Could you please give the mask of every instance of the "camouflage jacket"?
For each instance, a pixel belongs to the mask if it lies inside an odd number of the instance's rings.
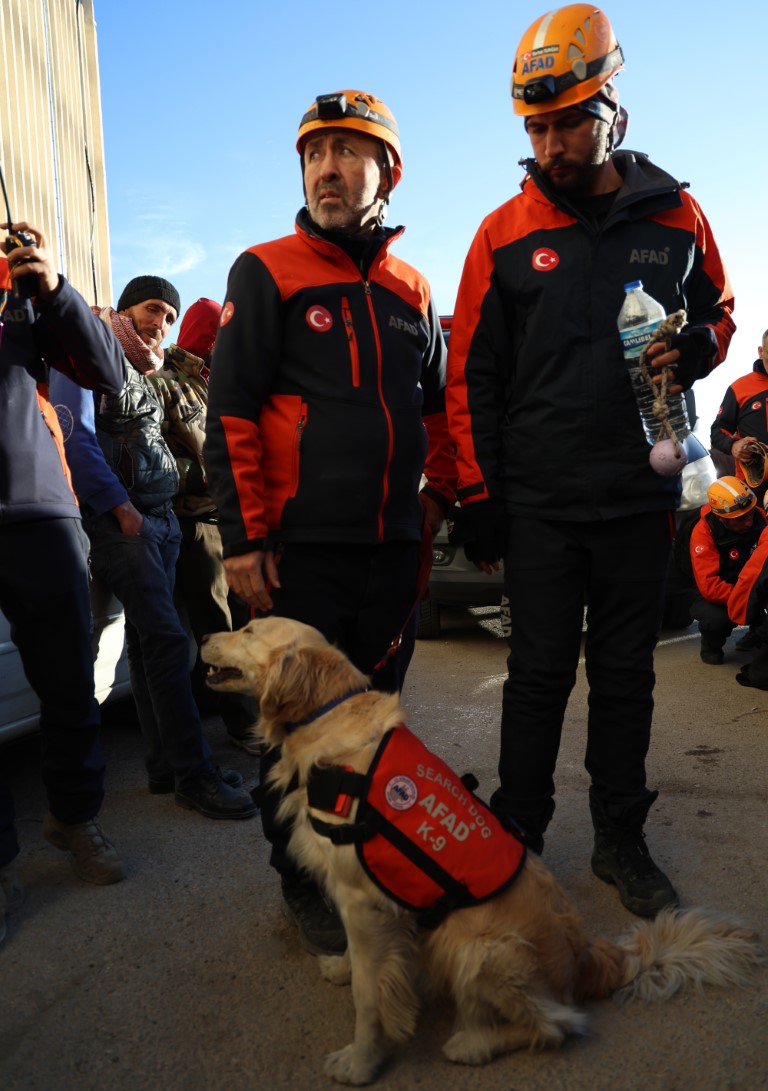
[[[215,515],[215,506],[208,490],[203,453],[208,400],[208,384],[202,373],[204,360],[174,345],[165,350],[163,368],[148,375],[164,408],[163,435],[176,460],[179,477],[179,490],[174,502],[174,510],[179,517],[197,517]]]

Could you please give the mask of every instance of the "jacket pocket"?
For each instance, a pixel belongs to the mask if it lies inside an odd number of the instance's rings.
[[[342,297],[342,316],[348,341],[350,355],[351,375],[351,379],[353,387],[359,387],[360,383],[360,372],[359,349],[351,311],[347,297]]]
[[[265,504],[272,512],[281,511],[286,499],[295,496],[299,486],[302,436],[307,422],[307,404],[299,396],[278,394],[270,397],[263,407],[259,422],[259,436],[261,441]],[[273,530],[280,523],[270,522],[270,526]]]

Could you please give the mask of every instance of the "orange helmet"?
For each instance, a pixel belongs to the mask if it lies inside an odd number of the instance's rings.
[[[726,476],[718,479],[709,487],[707,497],[711,510],[718,516],[725,519],[736,518],[749,512],[757,505],[756,496],[744,482],[734,476]]]
[[[541,16],[526,31],[519,45],[513,67],[511,86],[514,113],[527,117],[578,104],[594,96],[623,66],[623,55],[608,19],[604,13],[589,3],[571,4]]]
[[[325,95],[319,95],[302,117],[298,133],[297,150],[301,156],[304,141],[310,132],[324,128],[348,128],[379,139],[384,143],[391,153],[393,160],[391,167],[391,189],[399,182],[402,174],[401,148],[397,122],[388,107],[377,97],[361,91],[347,90]]]

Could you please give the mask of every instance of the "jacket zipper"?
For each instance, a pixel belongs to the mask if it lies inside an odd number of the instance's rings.
[[[342,297],[342,316],[347,335],[350,355],[352,386],[355,387],[360,387],[360,371],[359,348],[351,312],[347,297]]]
[[[389,481],[393,452],[393,426],[391,416],[384,398],[382,380],[382,353],[378,327],[369,282],[365,281],[366,302],[368,306],[376,349],[377,367],[377,386],[380,403],[386,420],[388,440],[386,462],[382,483],[382,496],[378,514],[378,541],[384,540],[384,522],[383,513],[388,499],[389,487]]]
[[[306,422],[306,406],[302,404],[301,414],[295,426],[295,442],[293,446],[291,473],[291,496],[295,496],[298,491],[300,459],[300,451],[303,432]]]

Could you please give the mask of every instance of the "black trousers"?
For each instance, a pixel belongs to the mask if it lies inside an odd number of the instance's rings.
[[[691,615],[693,619],[698,621],[700,633],[703,639],[713,646],[721,648],[736,626],[730,619],[726,608],[723,604],[709,602],[699,595],[694,601],[691,607]]]
[[[419,542],[394,542],[375,546],[361,545],[320,545],[288,544],[282,553],[279,563],[281,588],[272,590],[275,615],[293,618],[319,629],[329,641],[339,646],[363,673],[372,675],[372,687],[385,691],[400,691],[414,650],[418,611],[413,611],[399,649],[377,672],[373,670],[386,654],[394,637],[400,632],[414,604],[418,576]],[[263,791],[261,803],[262,822],[265,835],[272,844],[271,863],[280,873],[289,874],[295,870],[286,851],[291,829],[277,822],[275,814],[280,798],[279,793]],[[261,784],[280,757],[279,749],[264,754],[261,760]]]
[[[87,565],[88,541],[79,519],[61,518],[7,525],[0,528],[0,607],[10,623],[12,637],[18,648],[26,676],[40,701],[41,757],[42,775],[51,811],[59,821],[69,824],[84,822],[98,815],[103,800],[105,764],[99,737],[100,713],[94,694],[94,674],[91,638],[92,625]],[[0,867],[18,855],[18,845],[13,824],[13,803],[8,785],[0,789]]]
[[[512,618],[507,677],[503,689],[499,770],[500,786],[492,798],[493,809],[510,816],[531,832],[543,833],[554,811],[555,772],[565,711],[577,675],[584,605],[588,607],[588,629],[585,640],[585,659],[589,693],[585,764],[595,794],[608,815],[620,815],[629,805],[651,797],[646,785],[645,760],[650,741],[654,683],[653,654],[661,622],[664,591],[672,538],[672,513],[658,512],[601,521],[579,523],[510,517],[505,576]]]

